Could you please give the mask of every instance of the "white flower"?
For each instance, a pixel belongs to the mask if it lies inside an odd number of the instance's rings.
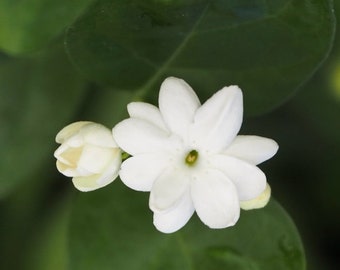
[[[81,191],[91,191],[105,186],[112,182],[118,175],[121,163],[121,151],[114,140],[111,131],[103,125],[91,122],[75,122],[63,128],[56,136],[56,142],[61,144],[54,154],[57,159],[56,165],[59,171],[66,176],[73,177],[72,181],[75,187]]]
[[[248,201],[248,208],[256,208],[261,206],[262,199],[254,200],[264,192],[267,186],[265,175],[256,165],[270,158],[277,152],[278,144],[273,140],[256,136],[236,136],[242,123],[243,111],[242,91],[236,86],[225,87],[216,93],[202,105],[192,88],[183,80],[171,77],[163,82],[159,95],[159,109],[153,105],[141,102],[133,102],[128,105],[129,118],[119,123],[114,129],[114,137],[118,146],[133,156],[123,162],[120,173],[121,180],[130,188],[141,191],[151,191],[149,202],[150,209],[154,212],[154,224],[158,230],[167,233],[176,231],[185,225],[195,211],[204,224],[212,228],[223,228],[234,225],[238,220],[240,213],[240,202]]]

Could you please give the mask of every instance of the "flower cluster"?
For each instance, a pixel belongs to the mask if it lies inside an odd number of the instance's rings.
[[[236,86],[225,87],[216,93],[202,105],[192,88],[183,80],[171,77],[162,83],[159,95],[159,107],[143,102],[131,102],[127,107],[130,117],[117,124],[113,129],[112,136],[108,135],[106,128],[97,124],[86,122],[75,123],[63,129],[57,136],[57,142],[62,143],[55,153],[58,170],[68,176],[73,176],[73,183],[80,190],[87,191],[102,187],[114,180],[118,173],[123,183],[132,189],[139,191],[150,192],[149,205],[154,215],[154,224],[158,230],[167,233],[175,232],[186,224],[195,211],[203,223],[212,228],[223,228],[234,225],[239,218],[240,208],[251,209],[265,207],[270,197],[270,188],[267,183],[265,174],[256,166],[270,158],[278,151],[278,144],[270,139],[257,136],[246,136],[238,135],[243,119],[243,102],[242,91]],[[131,156],[121,164],[121,150],[127,153]]]

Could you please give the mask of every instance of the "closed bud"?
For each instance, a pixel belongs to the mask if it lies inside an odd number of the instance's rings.
[[[63,128],[56,136],[56,142],[61,144],[54,154],[57,160],[56,166],[59,171],[66,176],[71,177],[74,185],[79,191],[91,191],[105,186],[115,180],[118,175],[121,163],[121,151],[113,138],[111,131],[104,126],[96,123],[82,121],[73,123]]]

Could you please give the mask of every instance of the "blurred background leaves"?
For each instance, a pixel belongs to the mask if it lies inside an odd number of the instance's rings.
[[[0,197],[4,196],[21,181],[25,181],[25,178],[35,172],[41,165],[42,161],[49,157],[53,146],[50,141],[55,135],[55,131],[59,129],[76,111],[86,89],[85,83],[70,65],[66,55],[60,45],[36,56],[24,59],[12,58],[3,60],[0,64],[0,92],[1,130],[0,137],[1,153],[0,172],[1,178]]]
[[[16,55],[26,54],[41,49],[49,43],[64,31],[86,8],[93,0],[61,0],[57,1],[51,0],[2,0],[0,3],[0,48],[5,52],[9,54]]]
[[[206,98],[226,84],[235,84],[240,85],[245,94],[246,114],[257,114],[272,108],[285,99],[312,74],[327,54],[332,44],[334,29],[334,18],[328,1],[263,1],[160,1],[148,0],[123,1],[100,0],[69,29],[66,36],[66,47],[74,63],[89,79],[120,89],[138,90],[144,93],[156,88],[165,77],[172,76],[183,77],[197,90],[202,98]],[[155,90],[148,97],[155,101]]]
[[[305,263],[302,245],[295,227],[285,212],[274,200],[263,210],[248,211],[242,212],[240,220],[235,227],[223,230],[210,230],[195,215],[181,231],[169,235],[160,233],[152,225],[152,211],[146,212],[145,208],[148,204],[148,194],[131,191],[116,181],[111,188],[103,189],[98,192],[83,196],[77,200],[71,220],[70,235],[70,241],[71,269],[151,269],[231,269],[240,270],[244,269],[265,270],[276,269],[280,270],[290,269],[294,270],[305,269]]]
[[[126,104],[132,100],[144,99],[156,102],[160,83],[167,75],[174,75],[185,79],[198,91],[203,100],[226,84],[239,84],[244,91],[246,117],[241,133],[261,135],[278,140],[281,149],[276,157],[262,166],[272,187],[274,197],[286,208],[297,224],[307,252],[308,269],[340,269],[335,252],[340,236],[338,231],[340,206],[338,198],[340,171],[338,166],[340,149],[340,84],[340,31],[336,33],[334,42],[335,21],[332,2],[316,0],[234,1],[230,0],[198,1],[153,0],[137,1],[82,0],[72,1],[24,0],[6,1],[0,3],[0,166],[0,269],[110,269],[117,252],[135,254],[153,252],[151,243],[158,243],[162,248],[152,265],[144,264],[147,269],[182,269],[186,264],[183,248],[171,248],[180,244],[179,238],[189,246],[195,244],[195,235],[202,246],[195,251],[198,255],[192,257],[194,269],[223,269],[227,266],[236,269],[265,269],[255,248],[249,253],[247,239],[260,244],[259,236],[265,233],[261,230],[248,234],[251,221],[258,222],[277,216],[285,226],[273,234],[288,233],[288,240],[302,252],[299,236],[289,218],[275,201],[263,210],[243,213],[238,227],[223,231],[208,230],[194,218],[178,235],[155,235],[145,194],[127,191],[119,180],[105,189],[88,194],[78,194],[68,180],[56,172],[53,156],[55,134],[68,123],[79,120],[97,121],[111,127],[126,115]],[[293,266],[286,265],[283,253],[269,269],[304,269],[303,254],[289,259]],[[224,238],[235,244],[227,248],[218,241]],[[334,1],[335,14],[340,18],[340,2]],[[133,266],[144,259],[141,254],[135,261],[128,262]],[[130,234],[118,234],[129,228],[133,233],[133,240]],[[267,251],[275,254],[281,247],[277,246]],[[240,232],[239,242],[232,240]],[[213,242],[206,247],[203,240]],[[173,256],[179,260],[169,260]]]

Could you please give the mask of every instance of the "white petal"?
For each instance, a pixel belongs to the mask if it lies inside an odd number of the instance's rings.
[[[121,170],[119,174],[121,179],[125,185],[132,189],[139,191],[150,191],[154,182],[168,165],[168,161],[167,157],[154,154],[142,154],[131,157],[124,161],[121,167]]]
[[[275,141],[271,139],[258,136],[252,136],[238,135],[228,148],[224,152],[225,154],[233,156],[249,162],[256,165],[261,163],[269,159],[275,155],[278,150],[278,145]]]
[[[142,102],[132,102],[127,105],[128,112],[131,118],[138,118],[143,120],[148,121],[163,130],[168,132],[161,115],[159,109],[155,106],[151,104]]]
[[[104,172],[101,176],[97,181],[98,184],[102,187],[106,186],[117,178],[121,165],[121,153],[120,149],[117,148],[116,151],[119,152],[115,154],[117,158],[112,159],[111,161],[106,168]]]
[[[120,160],[118,159],[114,159],[109,165],[104,173],[100,174],[95,174],[90,176],[84,177],[75,177],[71,180],[76,188],[81,191],[84,192],[92,191],[103,187],[109,184],[115,180],[117,178],[120,164]]]
[[[155,212],[160,212],[169,211],[176,206],[187,189],[190,182],[190,177],[181,170],[173,168],[169,168],[165,171],[157,178],[152,187],[150,195],[149,204],[150,209]]]
[[[66,140],[64,142],[62,145],[65,145],[65,147],[71,147],[75,148],[82,147],[84,144],[84,140],[83,136],[79,135],[79,131],[71,136]]]
[[[223,87],[224,88],[216,93],[209,99],[197,110],[194,121],[194,125],[191,132],[191,138],[193,145],[197,144],[199,148],[208,150],[212,152],[218,152],[224,149],[232,142],[239,131],[242,123],[243,111],[242,91],[236,86]]]
[[[72,181],[74,185],[79,191],[86,192],[95,190],[100,188],[100,186],[97,182],[97,181],[100,177],[100,175],[96,174],[98,175],[94,175],[83,177],[74,177],[72,180]]]
[[[266,188],[259,196],[254,199],[240,202],[240,207],[244,210],[249,210],[262,208],[266,206],[269,201],[271,194],[271,189],[268,183],[266,187]]]
[[[60,145],[54,153],[54,155],[57,159],[57,163],[56,164],[58,171],[66,176],[70,177],[79,176],[87,176],[93,174],[93,173],[85,168],[78,167],[78,164],[83,148],[81,147],[76,148],[70,147],[64,143],[64,144]]]
[[[58,160],[57,159],[56,166],[59,172],[68,177],[69,177],[88,176],[93,174],[93,173],[86,170],[83,170],[79,168],[75,167],[71,167],[68,165]]]
[[[100,124],[94,123],[90,124],[92,125],[87,125],[80,129],[80,135],[83,136],[85,142],[91,144],[99,146],[108,147],[117,147],[117,145],[113,138],[111,130]]]
[[[200,105],[200,101],[195,93],[192,89],[184,80],[172,77],[169,77],[162,83],[159,95],[159,107],[165,123],[170,130],[174,133],[180,136],[185,139],[187,139],[188,127],[193,121],[195,112]]]
[[[102,125],[97,123],[91,122],[81,121],[83,122],[76,122],[69,125],[64,128],[57,134],[56,139],[57,143],[64,143],[68,145],[73,147],[77,147],[81,146],[85,142],[100,146],[111,147],[115,147],[118,145],[114,141],[112,135],[111,130]]]
[[[85,121],[80,121],[78,122],[72,123],[68,125],[61,130],[59,132],[56,136],[56,142],[61,144],[62,143],[70,137],[76,133],[84,126],[93,122]]]
[[[266,186],[266,176],[259,168],[254,165],[241,160],[236,158],[225,155],[215,155],[209,158],[212,166],[219,170],[227,176],[234,184],[237,190],[238,194],[240,200],[247,200],[252,199],[256,197],[263,192]]]
[[[117,156],[118,151],[119,153],[121,152],[116,150],[119,148],[105,148],[88,144],[84,145],[78,164],[78,167],[91,172],[95,174],[100,173],[103,171],[110,161],[116,158],[122,158]]]
[[[180,201],[174,208],[167,212],[163,213],[159,213],[155,212],[153,216],[153,222],[156,228],[160,231],[164,233],[172,233],[178,230],[184,226],[192,216],[194,212],[194,207],[191,198],[190,190],[188,189],[186,193],[183,196]]]
[[[71,156],[72,154],[72,152],[78,156],[78,160],[81,154],[82,148],[71,148],[65,144],[61,144],[55,151],[54,153],[54,157],[64,163],[65,165],[74,166],[76,165],[76,162],[70,162],[67,157],[69,157],[68,156],[67,152],[71,152]],[[71,160],[74,160],[74,158],[71,158]],[[66,155],[65,157],[65,153],[66,151]]]
[[[210,169],[202,174],[192,182],[192,191],[191,189],[192,198],[197,214],[202,221],[204,223],[211,228],[223,228],[234,225],[238,220],[240,212],[239,201],[236,189],[233,183],[222,173],[216,170]]]
[[[113,135],[115,140],[121,149],[128,153],[132,155],[155,152],[161,151],[167,148],[172,148],[169,145],[170,141],[167,133],[162,130],[149,122],[140,119],[132,118],[124,120],[116,125],[113,130]]]

